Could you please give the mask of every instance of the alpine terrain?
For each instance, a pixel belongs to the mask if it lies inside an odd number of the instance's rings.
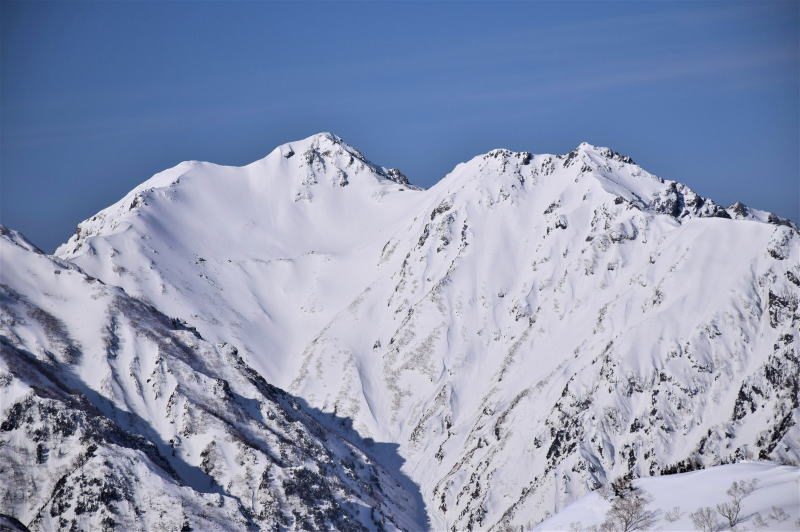
[[[739,203],[726,208],[680,184],[651,175],[627,156],[585,143],[561,156],[496,149],[460,164],[429,190],[414,186],[399,170],[377,166],[335,135],[324,133],[278,147],[264,158],[241,168],[189,161],[157,174],[79,226],[74,236],[48,257],[10,228],[0,236],[0,511],[12,526],[31,529],[300,530],[477,530],[562,529],[599,524],[609,503],[593,492],[628,474],[652,495],[660,528],[695,526],[687,514],[724,499],[729,482],[755,479],[744,526],[763,513],[766,528],[790,529],[800,516],[800,237],[795,223]],[[720,492],[704,501],[688,487],[705,481]],[[768,499],[784,513],[767,520]],[[665,519],[675,505],[683,507],[676,520]]]

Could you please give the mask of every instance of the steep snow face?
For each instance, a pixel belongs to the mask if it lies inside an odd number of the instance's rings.
[[[403,488],[404,479],[381,468],[358,448],[365,443],[334,418],[311,417],[305,403],[270,385],[244,362],[232,345],[209,343],[192,327],[81,272],[75,265],[43,255],[15,232],[2,229],[0,239],[0,509],[33,530],[104,530],[116,527],[127,530],[249,530],[260,528],[369,530],[398,529],[416,530],[424,526],[424,508],[418,495]]]
[[[263,159],[241,168],[186,161],[149,179],[118,202],[80,225],[75,235],[56,252],[59,256],[77,260],[88,272],[156,304],[160,310],[190,320],[212,341],[231,341],[257,363],[257,368],[283,386],[288,382],[282,377],[296,372],[295,353],[302,349],[308,332],[321,329],[344,302],[355,298],[373,272],[371,266],[378,240],[416,205],[415,196],[421,194],[399,171],[377,167],[337,137],[328,133],[280,146]]]
[[[621,474],[657,475],[751,457],[796,463],[800,460],[798,392],[798,302],[800,298],[800,238],[793,224],[738,204],[725,209],[681,184],[657,178],[614,151],[583,144],[567,155],[536,155],[497,149],[459,165],[431,190],[414,190],[393,173],[371,164],[336,137],[324,134],[278,148],[264,160],[237,169],[195,163],[179,177],[161,177],[82,225],[58,255],[195,325],[204,337],[234,343],[248,365],[323,411],[349,418],[362,436],[399,444],[407,473],[421,486],[434,529],[502,528],[536,523],[552,510]]]
[[[712,467],[705,470],[662,477],[646,478],[634,481],[633,485],[644,491],[650,500],[645,509],[654,513],[655,521],[651,529],[683,531],[697,529],[690,516],[703,507],[711,508],[713,521],[716,530],[728,529],[728,522],[716,511],[716,505],[728,502],[731,498],[727,492],[734,482],[750,484],[753,491],[742,499],[738,528],[746,530],[768,530],[783,531],[800,529],[800,505],[797,500],[800,489],[800,471],[797,467],[777,466],[766,463],[743,463]],[[593,493],[560,510],[556,515],[537,526],[534,530],[541,531],[568,530],[573,531],[588,530],[601,524],[611,504],[597,493]]]

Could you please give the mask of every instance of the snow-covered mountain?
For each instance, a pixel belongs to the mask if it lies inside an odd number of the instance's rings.
[[[347,427],[331,430],[301,401],[272,386],[245,363],[232,345],[208,343],[195,329],[175,318],[167,317],[148,304],[81,272],[75,265],[42,254],[16,232],[0,231],[1,280],[0,305],[0,395],[3,413],[0,434],[0,510],[33,530],[244,530],[272,528],[366,530],[402,528],[412,530],[424,526],[424,511],[418,493],[404,490],[401,476],[393,476],[358,449],[365,442],[338,437]]]
[[[631,470],[636,476],[653,476],[753,458],[797,465],[800,461],[799,351],[800,235],[794,224],[738,203],[725,209],[679,183],[654,177],[623,155],[584,143],[566,155],[539,155],[497,149],[461,164],[428,191],[412,186],[399,171],[376,166],[336,136],[325,133],[280,146],[263,159],[241,168],[186,161],[153,177],[84,223],[51,260],[26,250],[37,261],[53,260],[72,275],[99,278],[107,292],[196,329],[197,333],[158,330],[161,335],[194,338],[215,376],[229,383],[231,394],[272,403],[252,382],[256,375],[292,395],[277,395],[299,403],[304,426],[319,424],[335,434],[309,432],[308,440],[324,447],[351,446],[360,464],[380,473],[379,520],[412,530],[419,527],[417,484],[433,529],[501,529],[532,526],[593,489]],[[170,415],[143,391],[122,392],[136,380],[125,368],[117,380],[92,373],[115,365],[99,347],[79,382],[163,431],[161,441],[172,439]],[[2,281],[43,309],[61,299],[65,331],[88,345],[105,337],[112,311],[83,315],[77,292],[62,294],[39,282],[18,286]],[[348,476],[329,471],[331,506],[362,504],[372,495],[356,488],[346,497]],[[245,500],[233,451],[222,451],[227,461],[214,479],[225,495]],[[184,416],[219,411],[203,396],[185,403]],[[188,467],[200,467],[201,438],[180,455]],[[132,347],[140,336],[138,319],[122,317]],[[272,425],[243,406],[242,424]],[[17,339],[15,344],[41,358],[44,347]],[[129,358],[161,358],[133,347]],[[352,510],[352,522],[372,523]],[[184,364],[187,383],[197,368]]]
[[[649,500],[645,507],[654,517],[653,529],[668,531],[684,531],[696,529],[691,515],[703,507],[712,509],[711,520],[715,530],[723,530],[729,527],[722,515],[716,510],[716,506],[730,500],[727,493],[733,482],[748,483],[752,488],[752,492],[743,497],[737,530],[788,531],[800,529],[800,505],[798,499],[800,488],[800,471],[797,467],[779,466],[761,463],[741,463],[724,465],[687,473],[639,479],[634,482],[646,495]],[[558,514],[535,527],[536,531],[565,530],[571,531],[588,530],[601,524],[610,506],[609,502],[594,491],[561,510]]]

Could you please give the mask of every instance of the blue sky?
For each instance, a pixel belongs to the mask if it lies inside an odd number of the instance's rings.
[[[800,1],[754,2],[471,2],[231,3],[213,2],[1,3],[2,55],[0,78],[0,222],[21,231],[47,251],[71,235],[76,224],[114,201],[147,177],[186,158],[243,165],[265,155],[276,145],[321,131],[334,131],[378,164],[398,167],[416,183],[429,187],[462,160],[497,147],[538,152],[565,153],[584,140],[626,153],[651,172],[680,181],[726,205],[738,200],[800,221],[800,46]]]

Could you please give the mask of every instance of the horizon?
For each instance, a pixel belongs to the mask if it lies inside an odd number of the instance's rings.
[[[664,179],[677,181],[725,206],[738,202],[800,222],[800,169],[798,121],[800,114],[800,4],[790,1],[632,4],[615,2],[464,4],[439,3],[235,4],[64,4],[7,2],[2,5],[2,142],[0,146],[0,223],[19,231],[48,253],[67,240],[78,223],[111,204],[152,175],[187,159],[240,166],[265,157],[274,147],[323,131],[333,132],[378,165],[398,168],[416,185],[429,189],[458,163],[495,148],[536,153],[567,153],[584,141],[629,155],[644,169]]]

